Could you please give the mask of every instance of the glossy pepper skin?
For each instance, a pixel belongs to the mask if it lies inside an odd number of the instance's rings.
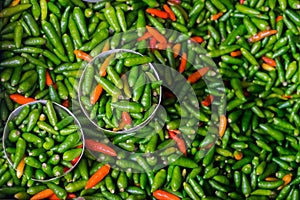
[[[174,0],[162,1],[116,1],[89,3],[78,0],[39,1],[35,0],[6,0],[0,3],[0,78],[0,132],[3,128],[10,112],[20,105],[40,99],[50,99],[67,107],[76,115],[82,111],[73,109],[76,104],[77,91],[83,89],[80,99],[90,118],[102,128],[117,131],[134,127],[150,115],[157,102],[157,94],[161,92],[163,100],[161,104],[165,112],[160,112],[145,130],[122,134],[113,133],[105,135],[87,129],[86,147],[90,144],[81,161],[72,171],[63,177],[47,183],[37,183],[28,177],[43,178],[57,176],[69,171],[78,162],[83,146],[76,135],[79,130],[65,113],[57,112],[51,108],[23,107],[14,123],[7,124],[11,129],[9,140],[13,145],[5,148],[12,156],[12,160],[17,162],[18,176],[0,152],[0,198],[35,199],[72,199],[80,196],[85,198],[128,199],[187,199],[247,199],[299,199],[299,168],[297,164],[300,160],[298,135],[300,123],[298,112],[300,107],[299,98],[300,89],[299,82],[299,0],[268,0],[233,1],[227,0],[185,1]],[[117,48],[136,50],[144,56],[124,55],[116,58],[112,57],[85,72],[87,80],[80,89],[77,75],[82,74],[86,64],[100,53]],[[197,100],[189,102],[187,90],[170,70],[163,74],[163,81],[156,80],[146,66],[148,62],[159,63],[178,71],[197,96]],[[161,84],[169,86],[176,82],[172,89],[159,90]],[[181,105],[176,95],[186,97]],[[110,164],[112,169],[107,171],[106,163]],[[101,92],[91,92],[100,87]],[[141,154],[135,158],[133,151]],[[23,172],[22,180],[17,178]],[[152,156],[153,151],[159,157]],[[25,168],[21,167],[24,160]]]

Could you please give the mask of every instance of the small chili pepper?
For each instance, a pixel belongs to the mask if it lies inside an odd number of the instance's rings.
[[[103,87],[102,89],[101,85],[98,84],[94,89],[91,95],[90,99],[90,103],[93,105],[98,101],[100,97],[103,90]]]
[[[179,197],[175,195],[170,193],[163,190],[157,190],[153,192],[153,195],[156,199],[161,200],[180,200],[180,198]]]
[[[30,97],[26,98],[26,97],[19,94],[11,94],[10,97],[10,99],[17,103],[21,105],[32,102],[36,101],[35,100],[34,98],[28,98]]]
[[[230,53],[230,56],[235,57],[237,57],[241,55],[241,51],[239,50],[235,51],[234,51]]]
[[[205,98],[206,99],[202,101],[201,104],[207,107],[210,106],[214,99],[214,96],[213,95],[209,95]]]
[[[105,165],[99,168],[96,172],[96,173],[93,174],[88,181],[85,187],[85,189],[88,189],[93,187],[99,182],[103,179],[104,179],[107,174],[109,173],[110,169],[110,165],[106,164]]]
[[[164,3],[163,8],[169,15],[169,17],[172,21],[176,21],[176,17],[174,13],[170,7],[166,4],[165,5]]]
[[[283,20],[283,16],[279,15],[276,19],[276,22],[280,22],[278,21]]]
[[[183,139],[179,138],[176,133],[172,130],[168,130],[169,135],[171,139],[172,139],[176,142],[179,149],[186,157],[186,145]]]
[[[113,156],[117,156],[117,154],[115,150],[108,146],[102,143],[98,142],[95,141],[90,139],[86,139],[86,147],[91,150],[94,151],[101,152],[108,155]]]
[[[262,59],[264,62],[271,66],[276,67],[276,61],[272,59],[265,56],[263,56]]]
[[[166,12],[153,8],[148,8],[147,7],[146,12],[154,16],[156,16],[160,18],[165,19],[169,18],[169,14]]]
[[[248,39],[249,42],[256,42],[261,40],[265,38],[266,37],[273,35],[277,33],[277,30],[266,30],[262,31],[253,36]]]
[[[185,70],[187,62],[187,55],[184,51],[181,58],[181,60],[178,71],[181,73],[183,73]]]
[[[150,26],[147,25],[146,28],[151,35],[158,41],[161,43],[166,44],[167,42],[166,38],[154,28]]]
[[[223,12],[219,12],[219,13],[212,15],[211,20],[213,20],[214,21],[219,19],[223,14]]]
[[[195,42],[200,43],[204,42],[204,39],[202,37],[198,36],[193,36],[192,38],[191,36],[191,41]]]
[[[50,189],[46,189],[36,194],[29,199],[32,200],[36,200],[45,199],[49,197],[55,193]]]
[[[200,69],[199,69],[195,72],[190,75],[187,80],[188,82],[192,84],[196,82],[209,71],[210,68],[208,67],[204,67]]]
[[[148,32],[145,32],[142,36],[137,39],[137,41],[140,41],[145,40],[153,36]]]
[[[76,57],[84,60],[88,62],[90,62],[93,58],[93,57],[86,53],[80,50],[74,50],[74,53]]]

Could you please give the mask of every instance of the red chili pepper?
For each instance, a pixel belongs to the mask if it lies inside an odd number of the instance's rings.
[[[10,97],[10,99],[17,103],[21,105],[32,102],[36,101],[35,100],[34,98],[26,97],[20,94],[11,94]]]
[[[283,16],[279,15],[276,19],[276,22],[281,21],[279,20],[283,20]]]
[[[66,101],[65,99],[62,103],[63,106],[67,108],[69,108],[70,105],[68,104],[70,104],[68,98]]]
[[[51,195],[48,199],[49,200],[60,200],[59,196],[58,198],[57,195],[55,193]]]
[[[171,9],[166,3],[165,5],[164,3],[163,8],[169,15],[169,17],[172,21],[176,21],[176,17],[174,13]]]
[[[153,37],[151,37],[149,45],[150,45],[150,48],[152,52],[156,47],[156,44],[157,40]]]
[[[115,150],[105,144],[98,142],[95,141],[91,139],[86,139],[86,141],[85,141],[87,149],[91,149],[90,150],[103,153],[107,155],[113,156],[117,156],[117,154]]]
[[[273,35],[277,33],[277,30],[265,30],[263,31],[262,31],[253,36],[248,39],[249,42],[256,42],[261,40],[266,37]]]
[[[163,11],[153,8],[148,8],[147,7],[146,12],[152,15],[156,16],[160,18],[165,19],[169,18],[169,14],[167,12]]]
[[[189,76],[187,81],[191,83],[192,84],[196,82],[209,71],[209,67],[204,67],[202,68],[197,70],[197,71],[193,73]]]
[[[148,31],[158,42],[163,43],[167,43],[167,41],[165,37],[154,28],[150,26],[146,25],[146,28]]]
[[[276,61],[270,58],[263,56],[262,55],[262,60],[266,63],[271,66],[276,67]]]
[[[131,118],[129,113],[124,111],[122,113],[122,122],[123,122],[128,125],[131,125]]]
[[[174,98],[175,96],[172,92],[168,91],[164,91],[164,94],[166,98]]]
[[[78,161],[80,157],[79,155],[78,157],[74,158],[71,162],[72,165],[75,165]]]
[[[67,195],[67,199],[73,199],[77,197],[76,195],[72,193],[68,193]]]
[[[210,95],[209,95],[205,98],[206,99],[201,102],[202,105],[207,107],[210,106],[214,99],[214,96]]]
[[[211,20],[215,21],[216,20],[220,18],[223,14],[223,12],[220,12],[214,15],[212,15]]]
[[[46,72],[46,85],[48,86],[53,85],[53,83],[52,79],[48,70]]]
[[[74,50],[74,53],[76,57],[84,60],[88,62],[90,62],[93,58],[93,57],[86,53],[80,50]]]
[[[180,200],[180,198],[175,195],[170,193],[163,190],[157,190],[153,192],[153,195],[156,199],[161,200]]]
[[[179,70],[177,70],[181,73],[183,73],[186,68],[187,60],[187,55],[184,51],[181,58],[181,64],[180,62]]]
[[[239,50],[235,51],[234,51],[229,54],[233,57],[236,57],[241,55],[241,51]]]
[[[240,4],[244,4],[244,0],[240,0],[240,2],[239,0]]]
[[[290,95],[282,95],[283,98],[291,99],[293,97]]]
[[[83,144],[81,144],[76,147],[77,148],[83,148]]]
[[[173,130],[168,130],[169,135],[171,139],[173,139],[176,143],[180,151],[186,156],[186,147],[185,143],[183,139],[178,137]]]
[[[199,36],[193,36],[195,37],[191,37],[191,41],[199,43],[201,43],[205,40],[201,37]]]
[[[144,35],[138,38],[137,41],[140,41],[148,39],[153,36],[148,32],[145,32]]]
[[[68,171],[70,168],[66,167],[65,166],[63,170],[64,172],[64,173]]]

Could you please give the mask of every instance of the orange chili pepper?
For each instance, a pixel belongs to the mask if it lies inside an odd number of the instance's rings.
[[[109,40],[107,40],[102,50],[102,52],[108,51],[110,47],[110,43]]]
[[[216,20],[220,18],[223,14],[223,12],[220,12],[214,15],[212,15],[211,20],[215,21]]]
[[[167,12],[163,11],[153,8],[148,8],[147,7],[146,12],[152,15],[156,16],[160,18],[165,19],[169,18],[169,14]]]
[[[10,3],[9,7],[12,7],[18,5],[20,2],[20,0],[14,0]]]
[[[283,20],[283,16],[279,15],[276,19],[276,22],[281,21],[279,20]]]
[[[262,60],[266,63],[271,66],[276,67],[276,61],[273,59],[263,56],[262,55]]]
[[[91,96],[90,97],[90,103],[93,105],[97,102],[100,97],[103,90],[103,89],[100,84],[97,84],[97,85],[92,92]]]
[[[32,200],[38,200],[45,199],[49,197],[55,193],[50,189],[46,189],[36,194],[29,199]]]
[[[243,157],[243,153],[240,151],[234,151],[234,155],[233,153],[235,159],[237,160],[241,160]]]
[[[279,179],[275,177],[267,177],[266,176],[265,181],[271,181],[269,182],[276,181]]]
[[[248,39],[249,42],[256,42],[261,40],[265,38],[266,37],[273,35],[277,33],[277,30],[266,30],[262,31],[253,36]]]
[[[174,58],[176,58],[180,53],[181,49],[181,45],[182,44],[178,43],[174,45],[172,49],[174,54]]]
[[[167,41],[165,37],[154,28],[150,26],[146,25],[146,28],[148,31],[158,42],[163,43],[167,43]]]
[[[148,32],[145,32],[144,35],[143,35],[136,40],[139,41],[140,41],[148,39],[153,36]]]
[[[204,67],[200,69],[199,69],[195,72],[190,75],[187,80],[188,82],[192,84],[196,82],[209,71],[209,67]]]
[[[171,9],[166,3],[165,5],[164,3],[163,8],[169,15],[169,17],[172,21],[176,21],[176,17],[174,13]]]
[[[219,133],[220,138],[222,138],[226,130],[227,124],[227,119],[225,115],[221,115],[220,118]]]
[[[181,58],[181,64],[180,62],[179,70],[177,70],[181,73],[183,73],[186,68],[187,60],[187,55],[184,51]]]
[[[101,66],[99,70],[99,75],[103,77],[104,76],[106,76],[106,69],[108,66],[112,57],[115,55],[113,54],[112,54],[108,56],[104,61]]]
[[[24,158],[23,158],[18,165],[16,169],[16,173],[18,178],[21,178],[23,174],[25,166],[25,162]]]
[[[87,183],[85,187],[85,189],[88,189],[93,187],[103,179],[104,179],[107,174],[109,173],[110,169],[110,165],[106,164],[100,168],[96,173],[91,176]]]
[[[191,37],[191,41],[199,43],[201,43],[205,40],[201,37],[199,36],[193,36],[195,37]]]
[[[161,200],[180,200],[180,198],[175,195],[170,193],[163,190],[157,190],[153,192],[153,195],[156,199]]]
[[[10,97],[10,99],[17,103],[21,105],[32,102],[36,101],[35,100],[34,98],[26,97],[20,94],[11,94]]]
[[[239,50],[235,51],[234,51],[229,54],[233,57],[236,57],[241,55],[241,51]]]
[[[52,79],[48,70],[46,72],[46,85],[48,86],[53,85],[53,83]]]
[[[88,62],[90,62],[93,58],[93,57],[86,53],[80,50],[74,50],[74,53],[76,57],[84,60]]]
[[[282,179],[284,181],[284,185],[286,185],[290,183],[292,179],[292,176],[294,176],[290,173],[286,174]]]

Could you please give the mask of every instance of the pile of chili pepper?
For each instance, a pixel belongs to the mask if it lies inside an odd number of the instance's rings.
[[[84,157],[72,172],[50,183],[38,183],[26,178],[19,178],[2,153],[0,172],[0,198],[35,199],[69,199],[80,197],[87,199],[265,199],[299,199],[300,167],[299,134],[300,120],[299,116],[300,72],[300,4],[298,0],[193,0],[170,0],[166,1],[148,0],[139,1],[135,0],[107,0],[96,3],[90,3],[79,0],[3,0],[0,5],[0,92],[0,115],[2,130],[9,114],[19,105],[39,99],[49,99],[70,108],[76,104],[78,77],[88,62],[100,53],[111,49],[122,48],[132,49],[149,44],[149,49],[138,51],[155,62],[168,65],[183,75],[197,96],[198,104],[191,105],[186,103],[182,106],[170,91],[164,89],[162,105],[167,109],[158,119],[166,119],[165,124],[158,120],[144,133],[140,132],[121,135],[99,135],[87,137]],[[188,121],[183,129],[178,125],[186,110],[200,121],[196,122]],[[212,70],[215,66],[222,77],[225,88],[224,92],[219,82],[215,84],[212,91],[209,87],[216,78]],[[201,65],[195,56],[194,51],[199,51],[203,58],[211,57],[216,64],[205,62]],[[220,112],[212,113],[211,106],[215,103],[221,105],[224,98],[222,91],[226,96],[227,106],[219,108]],[[113,149],[117,147],[127,152],[146,153],[144,156],[131,157],[127,154]],[[113,37],[136,29],[138,34],[122,37]],[[210,119],[217,119],[220,125],[208,131],[211,124]],[[145,155],[158,151],[160,160]],[[169,162],[172,164],[160,168],[158,161]],[[165,29],[172,29],[182,33],[183,37],[179,37],[173,32]],[[199,43],[207,52],[203,52],[194,45]],[[211,84],[207,85],[203,78],[211,79]],[[197,65],[192,66],[189,60],[196,60]],[[87,129],[90,135],[95,135],[93,131]],[[189,145],[190,134],[194,136]],[[183,97],[185,89],[180,88]],[[82,112],[74,109],[74,114]],[[198,108],[200,112],[192,112]],[[148,136],[141,138],[139,134]]]
[[[115,131],[132,128],[144,122],[153,113],[159,102],[160,90],[160,83],[153,70],[148,64],[152,59],[149,57],[137,55],[130,52],[124,52],[128,55],[125,56],[116,52],[103,59],[97,58],[87,66],[82,77],[80,89],[82,92],[80,99],[86,110],[89,112],[88,117],[101,127]],[[123,58],[116,59],[118,54]],[[99,65],[102,65],[98,71]],[[107,72],[107,79],[105,77]]]
[[[22,177],[32,178],[38,181],[53,179],[56,177],[60,177],[72,169],[74,165],[76,165],[83,152],[81,134],[78,126],[74,122],[74,118],[63,110],[53,105],[51,101],[47,101],[44,106],[39,102],[29,105],[30,104],[25,105],[17,115],[8,122],[7,133],[4,143],[6,154],[16,171],[18,180]],[[23,176],[24,171],[31,172]]]

